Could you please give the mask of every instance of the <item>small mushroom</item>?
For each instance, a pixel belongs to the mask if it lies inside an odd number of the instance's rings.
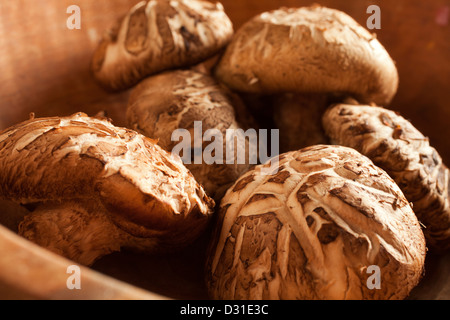
[[[353,149],[341,146],[318,145],[282,154],[273,174],[266,174],[270,164],[259,165],[242,176],[227,192],[221,202],[207,264],[206,281],[211,299],[219,299],[404,299],[419,282],[423,274],[426,250],[424,237],[416,216],[402,192],[392,179],[381,169],[375,166],[370,160]],[[378,268],[378,285],[376,289],[369,285],[374,283],[369,278],[373,273],[372,268]]]
[[[243,132],[245,128],[237,119],[246,119],[246,123],[251,123],[249,115],[245,116],[246,110],[241,100],[235,95],[224,87],[219,85],[211,75],[191,70],[177,70],[166,72],[146,78],[132,90],[127,109],[127,117],[129,127],[153,139],[158,139],[159,145],[171,153],[177,145],[186,141],[178,141],[180,137],[172,137],[176,130],[183,129],[188,131],[190,137],[188,143],[191,156],[185,164],[199,183],[203,185],[207,193],[217,201],[221,197],[229,186],[234,183],[239,176],[249,169],[251,165],[249,157],[250,152],[257,152],[257,144],[242,134],[243,143],[234,143],[235,152],[231,155],[233,159],[232,163],[226,163],[229,152],[227,148],[227,131],[238,130],[234,133]],[[210,163],[204,158],[205,150],[210,145],[218,146],[213,154],[214,162]],[[215,130],[220,137],[215,136],[206,139],[205,133]],[[194,153],[202,151],[202,157],[199,162],[194,159]],[[239,154],[246,155],[242,161],[238,158]],[[201,150],[195,148],[200,146]]]
[[[166,152],[153,141],[131,130],[114,126],[108,120],[95,118],[80,113],[67,117],[35,118],[16,125],[0,133],[0,197],[22,204],[33,204],[37,209],[24,219],[19,228],[21,235],[82,264],[90,264],[103,255],[137,243],[139,248],[144,242],[146,252],[182,247],[195,239],[204,231],[212,213],[214,201],[208,197],[192,175],[177,158]]]
[[[106,33],[96,50],[92,59],[91,68],[96,79],[104,88],[112,90],[123,90],[131,87],[147,76],[169,69],[194,65],[218,53],[230,40],[233,34],[233,26],[220,3],[215,4],[208,1],[198,0],[150,0],[137,3],[116,26]]]
[[[377,165],[386,171],[399,185],[408,200],[413,203],[413,208],[420,222],[425,226],[424,231],[428,246],[437,251],[444,251],[450,249],[450,226],[449,171],[438,152],[430,145],[429,140],[407,120],[397,113],[382,107],[352,104],[336,104],[328,109],[323,117],[323,126],[332,143],[352,147],[368,157]]]
[[[396,92],[398,84],[398,74],[394,63],[390,56],[374,35],[370,33],[349,16],[341,11],[316,5],[311,7],[293,8],[284,8],[260,14],[247,22],[237,31],[215,70],[218,79],[234,90],[245,92],[262,93],[284,93],[288,92],[307,93],[332,93],[352,96],[359,101],[386,104],[390,102]]]

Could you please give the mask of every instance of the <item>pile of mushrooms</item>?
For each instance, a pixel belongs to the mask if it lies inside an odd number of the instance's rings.
[[[444,251],[450,248],[449,172],[438,153],[412,124],[388,107],[396,93],[399,79],[394,61],[376,37],[343,12],[317,5],[299,8],[282,8],[257,15],[235,31],[221,4],[200,0],[152,0],[139,2],[105,35],[94,54],[91,67],[95,78],[102,87],[114,91],[131,89],[129,104],[124,108],[129,128],[114,127],[109,120],[80,114],[64,117],[30,119],[0,133],[0,196],[33,208],[20,224],[19,234],[51,250],[88,266],[105,254],[125,248],[148,252],[180,248],[212,229],[205,270],[205,280],[211,299],[405,299],[423,277],[426,249]],[[181,129],[194,133],[196,121],[202,123],[202,135],[210,129],[220,130],[258,128],[257,115],[269,113],[280,132],[280,155],[269,163],[222,164],[184,163],[170,152],[174,149],[173,131]],[[379,289],[368,286],[368,271],[374,267],[379,269]],[[255,149],[250,140],[238,146],[247,151]]]
[[[207,283],[211,297],[218,299],[404,299],[422,277],[426,245],[443,250],[449,247],[450,215],[448,199],[448,171],[438,154],[409,122],[380,106],[388,106],[397,91],[398,76],[395,64],[385,49],[375,37],[343,12],[318,6],[303,8],[284,8],[260,14],[249,21],[238,30],[216,68],[217,78],[234,90],[246,93],[271,95],[274,122],[279,128],[283,153],[272,176],[264,176],[260,165],[239,179],[222,200],[207,267]],[[378,291],[368,290],[366,269],[374,265],[381,267],[383,285]],[[351,147],[352,151],[330,146],[330,143]],[[385,233],[375,236],[378,240],[371,239],[380,227]],[[418,222],[425,225],[425,240]],[[379,255],[392,260],[379,263]],[[370,172],[375,163],[379,172]],[[399,245],[397,252],[387,252]],[[400,208],[409,212],[396,213]],[[394,279],[400,273],[403,280]]]

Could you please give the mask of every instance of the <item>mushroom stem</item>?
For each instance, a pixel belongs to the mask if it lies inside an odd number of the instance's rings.
[[[204,230],[213,211],[214,203],[179,159],[166,152],[153,141],[131,130],[114,126],[108,120],[98,119],[80,113],[67,117],[40,118],[23,122],[0,133],[0,196],[18,203],[38,205],[37,209],[20,225],[21,234],[30,240],[79,262],[90,264],[101,255],[118,250],[123,246],[135,248],[147,246],[145,252],[182,247],[199,236]]]
[[[141,248],[144,243],[147,250],[154,247],[157,242],[155,238],[140,238],[134,237],[119,228],[111,221],[105,208],[97,201],[70,201],[62,203],[54,202],[41,204],[20,223],[18,233],[27,239],[51,251],[64,256],[78,263],[89,266],[104,255],[119,251],[123,247]]]

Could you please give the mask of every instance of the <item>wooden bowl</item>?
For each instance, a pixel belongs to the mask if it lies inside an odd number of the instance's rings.
[[[2,85],[0,89],[0,130],[26,119],[32,111],[38,116],[68,115],[80,111],[93,115],[100,111],[106,111],[116,125],[125,125],[124,112],[129,92],[114,94],[103,91],[93,80],[89,70],[89,62],[102,32],[139,0],[41,0],[38,5],[34,0],[0,1],[0,65]],[[28,242],[14,233],[17,223],[10,215],[20,217],[23,210],[8,202],[0,202],[0,251],[0,298],[25,299],[207,299],[203,278],[203,264],[208,234],[178,254],[152,256],[123,252],[102,258],[90,268],[81,267],[81,290],[66,288],[69,275],[67,268],[75,263]],[[347,12],[365,27],[369,15],[366,11],[369,5],[378,5],[381,10],[381,30],[372,30],[397,63],[400,79],[399,90],[390,108],[399,111],[427,136],[446,162],[450,163],[449,121],[450,117],[450,66],[448,54],[450,50],[449,0],[434,0],[425,2],[418,0],[377,1],[355,0],[350,1],[324,0],[317,3]],[[450,299],[450,254],[440,256],[429,254],[426,261],[426,275],[409,299]],[[222,2],[236,29],[255,14],[283,6],[311,5],[311,1],[297,0],[274,1],[270,0],[223,0]],[[81,9],[81,29],[68,29],[66,22],[70,15],[66,9],[75,4]]]

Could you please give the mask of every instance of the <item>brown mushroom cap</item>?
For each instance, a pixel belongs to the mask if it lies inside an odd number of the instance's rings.
[[[245,107],[238,97],[222,86],[218,84],[212,76],[192,70],[177,70],[166,72],[146,78],[132,90],[127,109],[127,115],[128,125],[133,129],[153,139],[157,139],[160,146],[170,153],[180,141],[172,141],[172,133],[178,129],[185,129],[189,131],[191,137],[190,146],[194,147],[194,137],[199,134],[194,132],[194,121],[200,121],[202,126],[201,136],[209,129],[215,129],[223,135],[223,159],[225,163],[226,149],[226,130],[243,128],[237,120],[239,112],[245,112]],[[251,167],[247,159],[245,163],[221,164],[216,163],[207,164],[202,160],[201,164],[190,163],[186,165],[199,183],[203,185],[208,194],[217,199],[221,197],[229,186],[243,173]],[[247,148],[242,151],[248,156],[250,142],[247,138],[246,144],[236,146],[239,148]],[[202,143],[203,149],[212,142],[206,141]]]
[[[449,171],[438,152],[430,145],[429,140],[407,120],[395,112],[382,107],[350,104],[336,104],[327,110],[323,118],[323,125],[332,143],[352,147],[368,157],[377,165],[386,171],[396,182],[400,187],[408,200],[413,203],[413,208],[419,220],[425,226],[424,233],[427,239],[427,244],[433,249],[441,251],[450,249],[450,226]]]
[[[233,25],[225,13],[221,4],[200,0],[151,0],[138,2],[119,23],[105,35],[95,52],[92,61],[92,69],[95,77],[101,85],[108,89],[119,90],[129,88],[147,76],[164,70],[191,65],[195,64],[214,55],[230,41],[233,33]]]
[[[317,145],[297,151],[281,154],[274,174],[261,174],[270,164],[257,166],[242,176],[227,192],[222,200],[207,268],[207,283],[211,297],[215,299],[400,299],[405,298],[422,277],[426,250],[423,234],[417,219],[400,189],[390,177],[367,158],[353,149],[340,146]],[[380,267],[380,289],[372,289],[367,284],[369,277],[368,268],[373,265]]]
[[[395,94],[398,86],[398,75],[394,62],[377,39],[348,15],[340,11],[319,6],[298,8],[283,8],[258,15],[242,26],[235,34],[232,41],[226,50],[216,69],[216,76],[233,90],[257,93],[278,93],[282,92],[333,93],[349,94],[361,101],[388,104]]]
[[[111,219],[120,227],[134,236],[143,237],[157,237],[160,242],[176,246],[186,243],[187,238],[194,240],[205,227],[212,213],[214,201],[206,195],[203,189],[179,160],[165,151],[151,140],[131,130],[114,126],[107,120],[88,117],[84,114],[79,113],[69,117],[56,117],[32,119],[14,126],[0,133],[0,196],[21,203],[67,202],[75,199],[101,202]]]

